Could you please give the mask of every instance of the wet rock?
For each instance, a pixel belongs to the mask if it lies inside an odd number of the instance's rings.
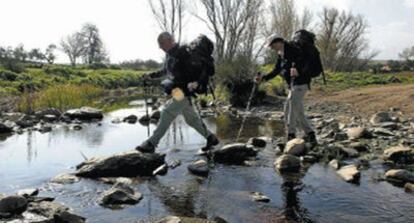
[[[128,204],[132,205],[138,203],[142,198],[142,194],[138,192],[126,185],[122,184],[117,184],[112,187],[112,188],[105,192],[103,194],[100,204],[106,206],[117,205]]]
[[[406,192],[413,193],[414,193],[414,184],[412,183],[406,183],[404,186]]]
[[[52,126],[50,125],[43,125],[39,128],[39,132],[44,133],[52,131]]]
[[[107,184],[111,184],[113,185],[118,184],[131,185],[132,183],[133,182],[131,178],[121,177],[105,177],[103,178],[99,178],[99,182],[100,181]]]
[[[349,137],[347,133],[342,132],[338,132],[334,134],[334,139],[338,141],[343,141],[348,139]]]
[[[19,118],[16,122],[17,125],[22,128],[27,128],[32,127],[39,121],[37,120],[36,120],[32,117],[28,115],[24,115],[23,117]]]
[[[250,195],[253,200],[254,201],[258,202],[262,202],[266,203],[270,202],[270,198],[264,195],[260,192],[252,192],[251,195]]]
[[[315,163],[319,161],[319,158],[317,156],[313,155],[303,155],[305,156],[301,156],[300,159],[302,161],[306,163]]]
[[[339,169],[337,172],[338,175],[347,182],[354,183],[355,183],[359,182],[361,174],[360,173],[355,165],[348,165]]]
[[[287,142],[286,147],[285,145],[284,153],[296,156],[298,156],[302,155],[306,153],[306,148],[304,139],[296,138]]]
[[[335,159],[334,159],[329,162],[329,166],[336,170],[338,170],[340,168],[340,164],[339,160]]]
[[[399,183],[405,183],[409,182],[410,183],[414,183],[414,174],[407,170],[403,169],[391,169],[386,172],[385,175],[386,180],[389,181]]]
[[[371,124],[375,124],[373,125],[379,124],[384,122],[388,122],[392,120],[390,114],[387,112],[381,112],[374,114],[371,118],[370,120]]]
[[[277,158],[275,162],[275,167],[278,171],[283,172],[295,172],[299,170],[301,166],[300,159],[297,157],[289,154],[285,154]]]
[[[143,125],[148,125],[150,121],[151,120],[149,115],[144,115],[139,118],[139,122]]]
[[[152,176],[154,170],[165,163],[164,161],[165,155],[156,153],[142,153],[135,151],[128,151],[107,157],[95,158],[90,159],[78,165],[77,168],[76,176],[92,178],[107,177],[124,177],[147,176]]]
[[[130,124],[135,124],[137,122],[138,118],[136,115],[130,115],[126,117],[123,119],[123,122],[126,122]]]
[[[349,144],[349,147],[358,151],[359,152],[367,152],[369,150],[369,146],[366,144],[359,142],[353,142]]]
[[[73,120],[73,119],[77,119],[81,120],[90,121],[94,119],[98,119],[99,120],[103,118],[103,114],[101,110],[95,108],[88,107],[84,107],[77,109],[72,109],[67,111],[62,115],[68,117]]]
[[[33,188],[29,189],[19,190],[17,193],[18,196],[22,196],[25,197],[25,198],[34,196],[38,195],[39,191],[39,190],[35,188]]]
[[[164,164],[162,165],[155,170],[154,169],[153,174],[154,176],[159,175],[165,175],[168,171],[168,165],[166,164]]]
[[[414,160],[414,155],[412,149],[408,147],[398,146],[394,147],[392,147],[385,150],[384,151],[383,156],[385,160],[389,160],[398,163],[403,163],[410,162]]]
[[[115,118],[111,120],[111,123],[115,124],[119,124],[123,121],[119,118]]]
[[[63,184],[70,184],[78,182],[80,179],[76,176],[72,174],[67,173],[63,173],[54,177],[51,181],[52,183]]]
[[[247,145],[243,143],[235,143],[233,144],[225,145],[225,146],[217,150],[213,150],[214,156],[214,160],[218,162],[224,163],[241,164],[246,160],[251,157],[256,156],[257,152],[251,145]]]
[[[266,147],[267,141],[266,143],[266,139],[262,137],[253,137],[255,138],[251,138],[248,140],[248,144],[253,145],[255,147],[262,147],[260,148]]]
[[[172,161],[168,163],[168,167],[172,169],[174,169],[179,166],[181,165],[181,161],[179,160],[172,160]]]
[[[42,119],[47,115],[51,115],[55,117],[60,117],[62,114],[60,110],[55,108],[48,108],[35,112],[35,116],[40,119]]]
[[[159,110],[157,110],[153,111],[150,115],[150,119],[152,120],[154,120],[158,121],[160,119],[161,113]]]
[[[33,202],[29,204],[28,211],[45,217],[48,218],[53,219],[55,215],[66,211],[69,211],[69,208],[61,204],[47,201],[42,201],[40,202]]]
[[[347,134],[349,139],[355,139],[368,138],[369,134],[367,130],[363,127],[356,127],[352,128],[348,128],[347,130]]]
[[[8,133],[12,133],[13,131],[13,125],[12,127],[11,122],[3,122],[5,123],[0,122],[0,134]]]
[[[385,123],[381,123],[379,126],[382,128],[384,128],[390,130],[397,130],[399,127],[397,123],[393,122],[383,122]]]
[[[80,125],[75,125],[71,128],[73,128],[73,130],[78,131],[82,130],[83,127]]]
[[[2,198],[0,201],[0,216],[4,216],[7,217],[15,215],[18,215],[24,212],[27,208],[28,202],[26,198],[22,196],[9,196]]]
[[[188,165],[188,169],[192,174],[200,176],[208,176],[209,172],[208,163],[204,160],[197,160],[199,161],[192,162],[192,163]]]
[[[215,221],[204,219],[197,218],[183,217],[172,216],[168,216],[156,222],[159,223],[217,223],[219,222]]]
[[[86,218],[76,215],[67,211],[62,211],[64,212],[56,213],[54,216],[53,220],[57,223],[82,223],[86,222]]]
[[[342,147],[341,148],[341,154],[345,155],[343,156],[349,158],[357,157],[359,156],[359,152],[356,150],[352,148]]]
[[[376,134],[374,135],[385,136],[394,136],[396,135],[392,132],[384,128],[374,128],[373,130],[372,128],[372,133]]]

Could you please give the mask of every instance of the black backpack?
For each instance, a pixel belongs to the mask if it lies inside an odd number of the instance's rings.
[[[322,73],[324,82],[326,85],[326,81],[322,64],[319,51],[315,45],[315,38],[316,38],[315,34],[306,30],[302,29],[295,32],[293,39],[293,43],[297,46],[303,51],[304,57],[305,60],[309,61],[309,66],[308,66],[306,71],[305,72],[307,76],[308,74],[310,78],[314,78],[320,76]]]
[[[210,77],[212,77],[215,73],[214,59],[212,55],[214,50],[214,44],[208,37],[204,35],[200,35],[188,45],[188,50],[190,54],[190,58],[189,63],[190,71],[192,75],[196,74],[201,76],[195,77],[195,79],[200,80],[200,84],[197,90],[196,89],[196,93],[201,94],[206,94],[208,89]]]

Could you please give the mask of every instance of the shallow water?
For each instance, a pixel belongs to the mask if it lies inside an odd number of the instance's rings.
[[[192,129],[187,126],[182,118],[178,118],[159,146],[159,151],[167,153],[166,161],[181,160],[182,165],[169,171],[167,175],[153,178],[136,178],[133,185],[145,197],[136,205],[117,210],[113,210],[101,207],[96,203],[102,192],[111,186],[91,180],[83,180],[78,183],[67,185],[58,185],[47,183],[51,178],[62,172],[73,172],[76,165],[84,160],[82,154],[88,157],[111,154],[132,149],[147,137],[148,128],[139,124],[112,124],[111,120],[117,117],[124,117],[131,114],[143,115],[145,110],[141,107],[120,110],[107,114],[101,125],[93,124],[83,124],[84,128],[79,131],[71,130],[64,126],[59,126],[49,133],[34,132],[11,136],[0,141],[0,192],[6,194],[14,193],[18,190],[32,187],[41,188],[40,196],[51,196],[73,208],[74,212],[87,218],[89,222],[146,222],[168,215],[205,217],[211,219],[218,216],[230,222],[285,222],[280,219],[287,219],[293,222],[414,222],[414,196],[386,182],[377,182],[373,178],[384,171],[381,165],[374,165],[368,170],[363,170],[360,185],[349,184],[341,180],[332,169],[321,164],[316,164],[306,168],[296,176],[282,176],[273,170],[273,164],[276,154],[271,145],[260,151],[257,160],[250,166],[233,166],[217,164],[213,166],[209,178],[200,178],[187,173],[187,163],[203,157],[197,155],[200,148],[205,144],[205,140]],[[224,144],[235,139],[241,120],[225,116],[205,119],[206,125],[219,136]],[[248,119],[242,136],[246,141],[249,136],[282,136],[283,124],[276,121],[266,121],[258,119]],[[272,200],[268,203],[252,202],[248,193],[253,191],[262,192]],[[150,132],[154,130],[155,125],[150,125]]]

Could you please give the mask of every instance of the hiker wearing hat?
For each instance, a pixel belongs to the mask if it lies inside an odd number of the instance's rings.
[[[187,124],[194,128],[199,133],[207,139],[207,145],[202,150],[207,150],[219,143],[219,142],[216,136],[206,128],[200,116],[194,110],[191,98],[200,88],[206,78],[203,74],[196,73],[189,61],[196,55],[191,55],[187,46],[181,46],[176,42],[171,34],[167,32],[163,32],[158,37],[158,42],[159,46],[166,54],[164,69],[147,75],[143,78],[158,78],[164,76],[168,76],[161,84],[164,89],[165,93],[171,97],[166,103],[161,113],[160,119],[157,127],[154,131],[152,136],[140,145],[135,148],[139,151],[153,153],[159,142],[166,132],[171,124],[179,114],[182,114]]]
[[[309,88],[311,77],[305,75],[308,65],[306,60],[300,47],[292,43],[285,41],[283,37],[277,35],[273,35],[268,40],[268,47],[275,51],[278,55],[274,69],[269,73],[263,76],[257,76],[255,80],[259,84],[262,80],[267,81],[275,77],[280,74],[289,86],[289,93],[284,106],[284,114],[287,132],[287,141],[296,138],[296,131],[301,128],[305,133],[305,140],[313,145],[317,144],[316,136],[312,126],[305,115],[303,101],[305,95]]]

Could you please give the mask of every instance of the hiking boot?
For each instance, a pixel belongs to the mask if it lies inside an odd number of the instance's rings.
[[[309,132],[305,138],[305,141],[309,143],[313,146],[315,146],[319,143],[317,141],[315,132],[310,132],[310,134]]]
[[[213,134],[211,134],[207,139],[207,143],[205,147],[202,148],[202,151],[206,151],[210,150],[215,146],[219,144],[219,141],[217,137]]]
[[[155,147],[151,142],[147,140],[148,141],[145,141],[140,145],[135,148],[137,150],[143,153],[154,153],[155,151]]]

